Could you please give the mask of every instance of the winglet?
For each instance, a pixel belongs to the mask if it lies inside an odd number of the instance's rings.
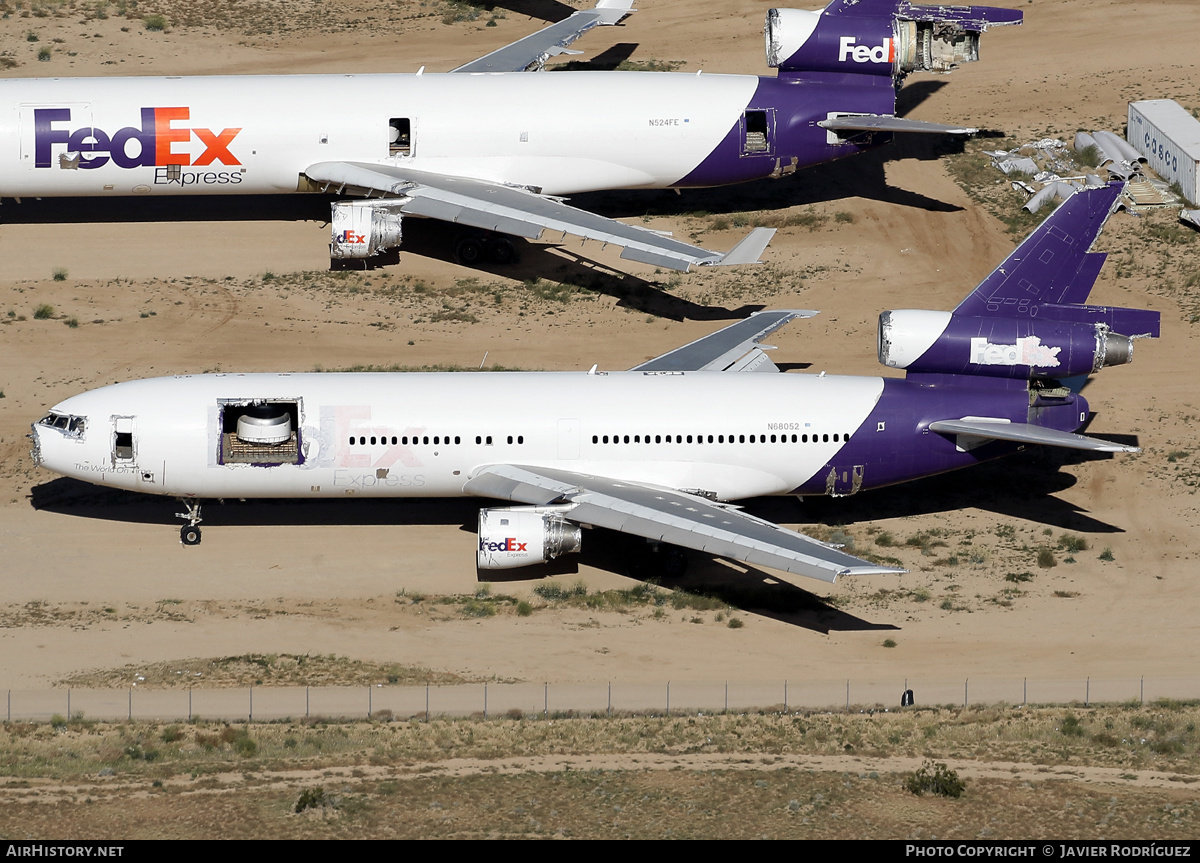
[[[776,232],[774,228],[759,227],[755,229],[712,265],[725,266],[742,264],[761,263],[760,258]]]

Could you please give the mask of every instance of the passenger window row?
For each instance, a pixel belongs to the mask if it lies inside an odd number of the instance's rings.
[[[653,435],[611,435],[592,435],[592,444],[620,444],[639,443],[650,444],[673,443],[702,444],[789,443],[827,443],[831,441],[837,443],[849,442],[849,433],[813,433],[793,434],[789,435],[784,434],[738,435]]]
[[[358,446],[401,445],[405,446],[432,445],[461,445],[462,441],[460,436],[423,435],[403,436],[356,435],[349,438],[349,446]],[[493,436],[489,435],[485,436],[477,435],[475,439],[475,445],[493,446]],[[524,435],[507,435],[506,442],[511,445],[515,443],[519,445],[524,444]]]

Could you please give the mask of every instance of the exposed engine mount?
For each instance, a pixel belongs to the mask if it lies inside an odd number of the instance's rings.
[[[402,214],[397,207],[405,201],[382,199],[360,201],[340,201],[332,204],[330,258],[335,259],[372,257],[380,252],[401,245],[401,232]]]
[[[481,509],[479,513],[477,562],[478,570],[510,569],[542,563],[566,554],[579,552],[581,545],[581,528],[563,518],[563,509],[554,507],[522,507],[512,508]]]
[[[1061,378],[1094,373],[1107,366],[1119,365],[1132,361],[1133,338],[1113,332],[1106,324],[1037,319],[991,318],[961,316],[946,312],[919,310],[892,310],[879,315],[878,354],[880,364],[913,372],[984,375],[1013,378]]]

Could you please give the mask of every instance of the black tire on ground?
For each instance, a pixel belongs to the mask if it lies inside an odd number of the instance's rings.
[[[181,541],[186,546],[192,546],[200,544],[201,540],[201,530],[199,526],[189,525],[184,525],[181,529]]]
[[[516,250],[512,242],[505,238],[491,240],[488,244],[488,252],[490,260],[495,264],[500,265],[507,265],[513,263],[516,257]]]
[[[484,247],[482,241],[475,237],[464,237],[458,241],[455,247],[455,258],[458,263],[465,266],[473,266],[479,263],[484,254]]]

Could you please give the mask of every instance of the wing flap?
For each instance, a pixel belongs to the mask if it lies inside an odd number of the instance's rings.
[[[563,515],[575,523],[606,528],[832,583],[841,575],[901,573],[905,570],[874,564],[814,539],[750,515],[734,507],[691,494],[631,482],[557,470],[510,465],[494,465],[483,469],[463,486],[466,493],[536,505],[555,503],[574,504]]]
[[[1028,444],[1037,444],[1099,452],[1141,452],[1139,447],[1120,444],[1086,436],[1024,423],[1010,423],[966,419],[937,421],[929,425],[930,430],[943,434],[957,436],[959,448],[969,450],[982,443],[994,440],[1002,440]]]
[[[516,187],[463,177],[453,177],[388,165],[345,162],[319,162],[307,168],[305,176],[319,187],[341,191],[351,190],[367,196],[396,196],[395,207],[401,212],[537,240],[545,229],[623,247],[622,258],[687,272],[693,266],[746,263],[764,249],[774,229],[756,229],[727,254],[706,250],[651,230],[610,219],[568,205],[559,200]]]
[[[540,71],[550,57],[565,53],[575,54],[580,52],[568,50],[568,46],[595,26],[614,25],[632,12],[632,0],[601,0],[595,8],[575,12],[565,19],[451,71],[455,73],[488,73]]]

